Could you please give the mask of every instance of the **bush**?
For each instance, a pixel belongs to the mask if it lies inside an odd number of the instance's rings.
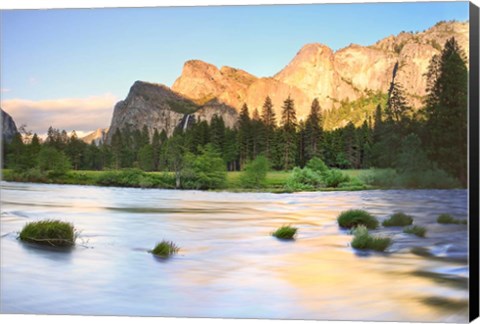
[[[343,174],[340,170],[332,169],[325,173],[323,177],[326,186],[330,188],[336,188],[338,187],[342,184],[347,183],[350,181],[350,177],[347,175]]]
[[[126,169],[119,171],[106,171],[100,174],[97,180],[98,185],[110,186],[133,187],[138,187],[141,181],[144,174],[141,170],[137,169]]]
[[[449,214],[440,214],[437,219],[437,223],[442,224],[467,224],[467,221],[465,220],[460,220],[453,217]]]
[[[297,228],[289,226],[282,226],[274,232],[271,235],[277,238],[286,240],[290,240],[294,239],[294,237],[297,231]]]
[[[367,227],[363,226],[359,226],[353,231],[354,237],[351,243],[351,246],[356,249],[368,250],[383,251],[391,245],[391,239],[386,237],[376,237],[369,235]]]
[[[383,169],[379,170],[375,169],[372,169],[368,172],[363,173],[360,178],[365,184],[377,187],[386,188],[390,188],[394,186],[395,180],[397,174],[395,170],[391,169]]]
[[[75,230],[72,224],[55,220],[44,220],[42,221],[32,222],[25,225],[19,235],[19,238],[23,241],[44,245],[55,246],[53,247],[68,246],[74,246],[76,237]]]
[[[392,215],[387,219],[382,222],[382,225],[386,227],[399,226],[404,226],[411,225],[413,222],[413,218],[401,212],[399,212]]]
[[[70,161],[66,155],[62,152],[52,147],[48,146],[43,146],[38,155],[38,166],[41,171],[48,171],[49,175],[54,177],[63,175],[67,173],[67,171],[71,169],[71,165]]]
[[[184,189],[216,189],[224,187],[226,183],[226,178],[227,174],[225,162],[211,144],[207,144],[201,151],[200,155],[196,156],[190,153],[185,154],[185,166],[181,173],[182,181],[182,185]]]
[[[153,254],[156,256],[164,258],[167,258],[174,254],[175,254],[179,251],[179,247],[177,246],[172,242],[163,240],[163,241],[159,243],[149,252]]]
[[[307,167],[302,169],[297,167],[295,167],[286,182],[285,189],[290,191],[314,190],[325,186],[321,175]]]
[[[317,173],[324,174],[329,170],[328,166],[320,159],[316,157],[310,159],[306,165],[306,167]]]
[[[421,226],[419,226],[413,225],[415,226],[411,226],[404,228],[403,232],[408,234],[412,234],[417,236],[420,237],[425,237],[426,232],[426,228]]]
[[[358,226],[363,225],[370,229],[374,229],[378,227],[378,220],[366,211],[362,210],[357,210],[353,209],[346,211],[342,212],[337,219],[339,226],[343,228],[353,228]]]
[[[240,176],[240,182],[243,188],[260,188],[265,186],[265,182],[267,173],[269,169],[269,162],[267,158],[263,156],[259,156],[254,160],[247,164],[244,171]]]

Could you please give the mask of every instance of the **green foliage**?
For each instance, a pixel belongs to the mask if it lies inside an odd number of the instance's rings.
[[[64,175],[67,171],[71,169],[71,164],[65,153],[59,151],[53,147],[47,146],[43,146],[38,155],[38,166],[41,171],[48,171],[51,176],[57,176]]]
[[[24,226],[19,235],[20,240],[33,243],[52,246],[56,247],[71,246],[75,244],[76,237],[75,230],[72,224],[56,220],[44,220],[29,223]]]
[[[130,187],[137,187],[141,181],[144,174],[141,170],[137,169],[125,169],[118,171],[106,171],[100,174],[97,180],[97,183],[104,186],[109,186]]]
[[[285,188],[288,191],[292,191],[315,190],[321,188],[325,186],[322,176],[318,173],[306,167],[302,169],[297,167],[295,167],[291,173],[286,183]]]
[[[432,58],[427,74],[427,96],[426,105],[422,112],[426,118],[426,124],[425,141],[430,159],[437,164],[439,168],[444,170],[459,180],[465,186],[467,182],[467,163],[468,159],[467,132],[468,122],[467,118],[468,102],[468,72],[465,55],[456,40],[452,37],[446,43],[441,53]]]
[[[412,226],[411,226],[404,228],[403,232],[408,234],[412,234],[417,236],[420,237],[425,237],[426,231],[427,231],[425,227],[414,225]]]
[[[167,258],[174,254],[178,253],[179,249],[180,250],[178,246],[177,246],[172,242],[163,240],[163,241],[159,243],[149,252],[153,254],[156,256],[163,258]]]
[[[206,147],[200,150],[202,154],[196,156],[188,152],[185,158],[185,166],[182,172],[182,186],[186,189],[216,189],[224,187],[226,180],[226,168],[225,163],[218,153],[211,145],[207,145]]]
[[[154,169],[154,153],[152,145],[148,144],[145,144],[139,151],[138,156],[138,160],[140,168],[145,171],[153,171]]]
[[[198,110],[199,106],[192,102],[175,100],[167,100],[167,103],[173,111],[183,114],[191,114],[197,110]]]
[[[455,218],[450,214],[449,214],[443,213],[445,214],[440,214],[437,219],[437,223],[442,224],[467,224],[467,221],[465,220],[460,220]]]
[[[266,176],[269,169],[269,164],[268,159],[264,156],[260,155],[254,160],[250,162],[246,165],[245,169],[240,178],[240,182],[244,188],[260,188],[265,186]]]
[[[337,219],[339,226],[343,228],[353,228],[358,226],[363,225],[370,229],[376,229],[378,226],[378,221],[376,218],[366,211],[357,209],[353,209],[342,212]]]
[[[367,250],[384,251],[390,246],[392,242],[390,238],[384,237],[375,237],[370,235],[366,226],[359,226],[353,231],[354,237],[351,243],[351,246],[356,249]]]
[[[324,180],[326,186],[330,188],[335,188],[339,187],[343,184],[347,183],[350,181],[350,177],[347,175],[343,174],[340,170],[333,169],[326,172],[326,173],[323,177],[323,182]]]
[[[387,219],[382,222],[382,225],[386,227],[399,226],[405,226],[410,225],[413,223],[413,219],[411,216],[407,215],[402,212],[397,212],[392,215]]]
[[[283,226],[279,228],[274,232],[271,235],[277,238],[285,240],[293,240],[295,235],[296,234],[298,229],[294,227],[288,226]]]
[[[306,167],[317,173],[324,174],[326,174],[329,170],[328,166],[319,158],[317,157],[312,157],[314,158],[310,159],[306,165]]]

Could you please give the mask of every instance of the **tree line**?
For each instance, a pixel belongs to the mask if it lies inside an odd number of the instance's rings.
[[[4,143],[5,166],[17,170],[36,168],[46,170],[56,167],[61,169],[90,170],[137,168],[147,171],[167,171],[180,173],[189,156],[199,156],[206,151],[213,152],[223,160],[225,169],[231,171],[244,170],[247,163],[261,156],[266,158],[271,168],[278,170],[290,170],[295,167],[304,167],[311,158],[319,158],[329,167],[344,169],[393,168],[400,170],[408,169],[420,173],[427,170],[442,170],[466,185],[467,177],[467,93],[468,74],[465,55],[455,39],[451,38],[445,44],[440,54],[432,58],[427,75],[427,95],[423,107],[415,112],[407,103],[405,92],[395,77],[395,68],[386,106],[378,105],[373,116],[368,117],[359,127],[351,122],[344,126],[328,131],[323,128],[322,108],[316,98],[311,104],[310,111],[305,120],[298,120],[294,100],[288,96],[283,103],[280,116],[276,115],[271,99],[267,96],[261,109],[250,110],[245,103],[240,111],[237,127],[233,129],[226,127],[222,117],[215,115],[210,122],[196,121],[185,130],[177,128],[169,138],[164,131],[155,130],[151,136],[147,128],[137,129],[132,126],[115,130],[110,142],[98,145],[85,143],[73,133],[69,137],[65,131],[50,127],[45,140],[41,143],[37,135],[30,136],[26,143],[19,134],[9,143]]]

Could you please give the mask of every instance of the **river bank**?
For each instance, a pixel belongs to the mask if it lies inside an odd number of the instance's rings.
[[[60,175],[44,174],[37,172],[17,173],[9,169],[2,169],[2,180],[12,182],[23,182],[53,184],[87,185],[92,186],[118,187],[139,188],[175,189],[175,175],[171,172],[143,172],[139,170],[127,170],[119,171],[115,170],[107,171],[79,170],[71,170],[64,174]],[[245,188],[242,184],[241,177],[244,172],[240,171],[228,172],[227,173],[225,186],[213,190],[218,190],[234,192],[267,192],[276,193],[293,192],[286,189],[286,184],[293,171],[271,171],[267,173],[263,186],[252,188]],[[342,170],[341,172],[353,180],[352,185],[333,188],[329,187],[320,188],[314,191],[349,191],[379,189],[381,187],[364,184],[361,178],[367,176],[370,170],[352,170]]]

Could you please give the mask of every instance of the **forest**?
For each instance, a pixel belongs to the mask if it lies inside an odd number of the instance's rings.
[[[110,178],[117,170],[137,170],[136,175],[148,172],[163,172],[170,186],[160,183],[151,186],[163,187],[209,189],[222,188],[228,171],[244,171],[251,177],[244,182],[254,187],[260,186],[267,170],[290,171],[291,190],[307,190],[330,187],[328,179],[338,178],[333,187],[341,187],[342,181],[349,182],[348,176],[342,179],[341,169],[368,169],[377,171],[370,174],[371,179],[359,179],[365,184],[372,184],[383,187],[428,188],[444,188],[467,187],[467,118],[468,72],[465,55],[455,39],[451,38],[445,44],[440,54],[432,58],[427,75],[427,94],[422,108],[416,111],[408,105],[403,89],[393,76],[385,105],[377,105],[374,114],[366,118],[359,127],[350,121],[346,126],[334,129],[324,127],[325,117],[317,100],[313,100],[308,117],[304,120],[297,119],[294,101],[288,96],[283,103],[281,116],[275,115],[271,99],[267,96],[260,110],[243,106],[240,112],[237,127],[233,129],[227,128],[221,116],[214,116],[210,122],[196,121],[185,130],[177,128],[172,136],[156,130],[151,136],[146,127],[140,130],[133,127],[117,130],[111,137],[110,143],[86,144],[73,133],[69,137],[66,131],[50,127],[45,140],[41,141],[36,134],[19,134],[9,143],[3,143],[4,152],[3,167],[11,170],[5,180],[26,181],[51,181],[73,170],[87,170],[110,171]],[[104,180],[107,185],[117,183]]]

